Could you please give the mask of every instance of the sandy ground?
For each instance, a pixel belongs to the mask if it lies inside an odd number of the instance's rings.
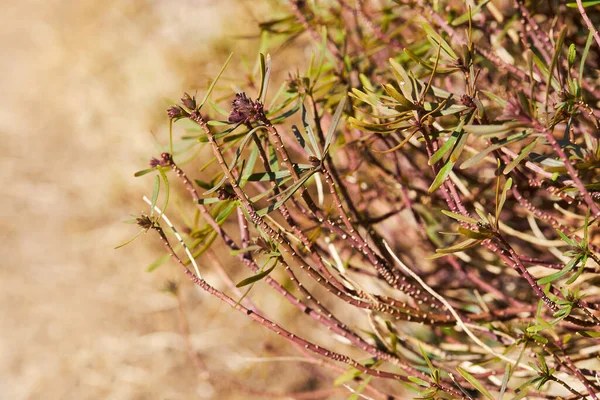
[[[310,366],[257,366],[245,358],[265,356],[278,339],[183,283],[183,292],[192,331],[191,341],[203,364],[199,371],[190,360],[180,328],[176,299],[160,291],[168,279],[183,281],[176,269],[168,265],[149,275],[144,269],[160,255],[160,247],[149,235],[116,252],[113,247],[133,235],[137,228],[121,223],[130,214],[144,210],[141,195],[151,192],[151,180],[133,179],[133,172],[145,168],[149,158],[160,151],[154,136],[164,145],[167,132],[166,105],[185,90],[203,85],[230,52],[240,50],[227,25],[250,23],[247,11],[237,9],[237,1],[183,0],[96,1],[86,0],[77,2],[5,1],[0,12],[0,90],[0,176],[2,187],[0,215],[2,239],[0,273],[0,399],[125,399],[250,398],[222,375],[242,383],[252,382],[251,388],[269,391],[314,389],[316,376]],[[290,380],[279,379],[290,368],[295,374]]]

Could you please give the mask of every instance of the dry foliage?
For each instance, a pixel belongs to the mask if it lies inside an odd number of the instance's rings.
[[[600,21],[595,3],[525,2],[505,3],[441,1],[342,1],[290,1],[287,14],[260,22],[264,48],[293,45],[299,37],[310,36],[315,49],[307,70],[301,72],[281,59],[261,54],[256,64],[257,78],[240,79],[237,94],[222,84],[228,61],[208,89],[194,96],[187,94],[167,111],[174,132],[162,154],[137,175],[156,174],[150,211],[134,218],[142,232],[153,231],[192,283],[295,346],[303,358],[338,372],[334,383],[354,398],[524,398],[598,398],[597,339],[600,335],[597,244],[600,186],[595,174],[600,166],[598,122],[600,43],[594,28]],[[238,265],[235,280],[221,267],[220,281],[209,282],[206,259],[218,268],[213,249],[221,242]],[[288,327],[259,299],[272,289],[297,321]],[[274,65],[291,71],[284,83],[269,79]],[[204,148],[210,157],[187,167]],[[172,208],[174,196],[191,207]],[[169,191],[176,181],[185,191]],[[240,268],[247,268],[246,278],[238,279]],[[168,221],[175,213],[177,227]],[[320,392],[301,394],[325,397]],[[178,293],[175,283],[168,290]]]

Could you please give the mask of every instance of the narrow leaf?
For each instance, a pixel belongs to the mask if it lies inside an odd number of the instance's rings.
[[[139,232],[135,234],[132,238],[121,244],[116,246],[114,249],[118,249],[125,246],[133,241],[144,232],[147,230],[142,228]]]
[[[499,218],[499,215],[503,207],[506,200],[508,189],[509,191],[512,186],[512,178],[509,178],[505,183],[502,193],[499,200],[499,202],[497,205],[496,218],[497,222]]]
[[[320,160],[323,159],[318,145],[317,138],[311,126],[308,118],[308,114],[306,108],[302,105],[302,119],[304,127],[308,137],[309,142],[312,147],[316,157]]]
[[[563,269],[557,272],[542,278],[538,280],[538,285],[543,285],[547,283],[552,282],[561,278],[572,270],[575,264],[576,263],[570,262],[563,268]]]
[[[141,170],[134,173],[134,177],[139,177],[147,174],[155,170],[157,168],[148,168],[150,169]]]
[[[361,371],[356,369],[352,367],[350,367],[349,371],[348,371],[341,375],[337,378],[335,380],[333,383],[334,386],[340,386],[345,383],[351,381],[360,376],[363,374]]]
[[[547,105],[549,100],[551,83],[553,78],[554,69],[558,62],[558,58],[560,57],[563,44],[565,38],[567,33],[567,28],[566,26],[562,28],[555,46],[554,52],[550,67],[548,71],[548,75],[547,80],[548,84],[547,86],[548,88],[546,92],[545,103]]]
[[[437,175],[433,182],[428,190],[429,193],[433,193],[435,191],[441,186],[448,176],[452,169],[455,163],[453,162],[448,161],[440,170]]]
[[[433,165],[443,158],[444,155],[451,150],[458,137],[459,133],[455,131],[448,139],[431,157],[428,161],[428,165]]]
[[[538,142],[538,139],[534,139],[530,144],[525,147],[520,151],[518,156],[509,164],[504,168],[503,173],[505,175],[510,173],[522,160],[526,158],[533,149]]]
[[[582,84],[584,67],[593,39],[593,33],[594,32],[590,31],[583,51],[580,63],[579,73],[580,87]]]
[[[475,219],[460,214],[445,210],[442,210],[442,213],[456,220],[467,223],[476,225],[479,221]]]
[[[153,192],[150,209],[150,216],[152,216],[155,208],[159,193],[160,189],[160,177],[157,175],[154,180],[154,187]]]
[[[461,252],[470,248],[474,247],[483,241],[479,239],[468,239],[448,248],[440,249],[436,249],[436,253],[441,254],[450,254],[454,253]]]
[[[429,382],[415,376],[408,376],[408,378],[410,381],[419,385],[427,388],[431,386],[430,385]]]
[[[260,102],[264,104],[269,83],[270,79],[271,71],[271,58],[270,54],[267,54],[266,59],[266,67],[261,66],[262,79],[258,97]],[[261,53],[261,64],[265,62],[264,58]]]
[[[557,229],[557,232],[563,241],[564,241],[572,247],[577,247],[577,243],[561,231]]]
[[[326,154],[331,144],[336,130],[343,112],[346,101],[346,95],[341,100],[337,107],[335,112],[332,118],[326,138],[324,149],[323,153]]]
[[[278,264],[274,264],[273,266],[257,274],[243,280],[236,284],[237,289],[238,288],[243,287],[261,280],[270,274],[276,266]]]
[[[252,245],[245,248],[240,249],[236,250],[232,250],[230,251],[230,255],[235,256],[246,253],[261,249],[261,247],[257,245]]]
[[[278,265],[276,264],[270,268],[258,273],[258,274],[252,276],[241,281],[237,284],[234,286],[238,288],[242,287],[247,286],[255,282],[257,282],[261,280],[271,273],[275,268]]]
[[[158,218],[162,217],[162,215],[166,210],[169,203],[170,191],[170,185],[167,177],[163,169],[163,167],[159,166],[158,165],[157,169],[164,182],[165,186],[165,197],[164,202],[161,213]]]
[[[505,368],[505,373],[502,381],[501,388],[499,393],[498,400],[502,400],[503,398],[504,393],[506,390],[511,374],[511,365],[507,364]]]
[[[467,371],[461,367],[457,367],[458,372],[478,391],[486,397],[487,399],[494,400],[494,399],[487,389],[474,377]]]
[[[600,332],[592,331],[579,331],[575,334],[577,334],[583,337],[594,338],[600,338]]]
[[[204,98],[198,107],[198,109],[202,108],[202,107],[209,97],[217,83],[227,66],[231,59],[234,53],[230,53],[229,57],[227,59],[218,74],[209,87],[206,93]]]
[[[279,208],[283,204],[314,174],[314,171],[311,171],[293,185],[280,194],[280,195],[284,196],[280,200],[273,204],[258,211],[257,213],[262,216],[271,212]]]
[[[216,197],[214,198],[206,198],[200,199],[198,200],[198,204],[206,205],[207,204],[212,204],[217,203],[221,201],[223,201]]]
[[[588,1],[583,1],[582,4],[584,8],[593,6],[598,5],[600,4],[600,0],[592,0]],[[569,2],[571,3],[567,3],[567,7],[572,8],[577,8],[578,6],[576,2]]]
[[[458,230],[459,233],[471,239],[482,240],[488,239],[492,236],[492,232],[484,232],[476,231],[468,229],[461,227],[459,227]]]
[[[243,179],[250,181],[275,181],[284,178],[288,177],[292,174],[287,169],[282,171],[272,172],[263,172],[253,173],[249,175],[244,176]]]
[[[149,272],[151,272],[155,270],[160,266],[166,262],[170,258],[170,254],[167,253],[156,260],[151,264],[147,267],[146,271]]]

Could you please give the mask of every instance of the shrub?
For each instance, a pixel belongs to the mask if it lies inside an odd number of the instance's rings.
[[[177,133],[183,120],[188,148],[209,148],[216,171],[181,168],[177,142],[139,174],[157,174],[149,214],[136,217],[142,231],[153,230],[183,271],[196,285],[329,365],[345,366],[335,385],[356,382],[353,398],[393,398],[406,391],[417,398],[594,398],[600,388],[596,347],[599,334],[598,245],[594,243],[598,216],[600,149],[598,137],[600,39],[594,27],[600,22],[596,2],[482,2],[469,8],[459,1],[336,2],[290,1],[290,15],[261,22],[263,38],[293,44],[301,35],[310,36],[316,50],[306,72],[292,72],[279,90],[272,90],[271,68],[296,70],[295,66],[260,54],[260,84],[229,95],[231,108],[210,100],[214,84],[198,97],[187,94],[167,111]],[[195,261],[212,245],[227,248],[238,265],[248,268],[248,277],[223,292],[207,282]],[[276,323],[248,299],[262,294],[256,285],[268,286],[295,308],[303,322],[290,330]],[[196,207],[196,216],[186,216],[181,238],[166,218],[169,181],[180,181],[187,191],[175,194]],[[345,340],[323,345],[307,336],[319,325]],[[162,181],[166,184],[164,206],[156,207]]]

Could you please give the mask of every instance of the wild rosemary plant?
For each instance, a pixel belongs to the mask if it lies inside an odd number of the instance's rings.
[[[600,41],[594,27],[600,24],[597,2],[529,1],[337,1],[289,1],[288,15],[259,24],[266,44],[293,43],[304,35],[314,41],[315,55],[305,73],[292,72],[278,91],[270,90],[271,57],[260,55],[260,85],[237,94],[223,89],[220,94],[230,99],[230,111],[210,99],[218,76],[200,99],[187,94],[167,111],[172,123],[184,120],[197,126],[181,140],[198,147],[208,147],[220,169],[212,176],[179,166],[180,155],[169,150],[150,162],[150,169],[139,172],[158,174],[149,214],[136,218],[143,231],[152,230],[192,282],[258,323],[328,364],[347,369],[335,383],[362,382],[353,395],[368,398],[530,398],[597,399],[600,388],[598,352],[600,293],[598,289],[600,193],[599,89]],[[195,263],[210,246],[228,249],[234,262],[248,269],[247,277],[236,285],[246,291],[217,290]],[[248,299],[262,294],[253,285],[268,286],[299,311],[303,329],[292,331],[276,323]],[[175,193],[194,205],[197,213],[176,237],[165,216],[176,212],[167,207],[169,182],[179,181],[187,191]],[[346,340],[331,348],[307,339],[307,332],[320,325]],[[358,329],[358,320],[349,321],[339,304],[354,308],[371,330]],[[156,207],[161,180],[167,185],[166,200]],[[274,68],[298,70],[275,56]],[[361,362],[348,356],[351,347],[361,351]]]

